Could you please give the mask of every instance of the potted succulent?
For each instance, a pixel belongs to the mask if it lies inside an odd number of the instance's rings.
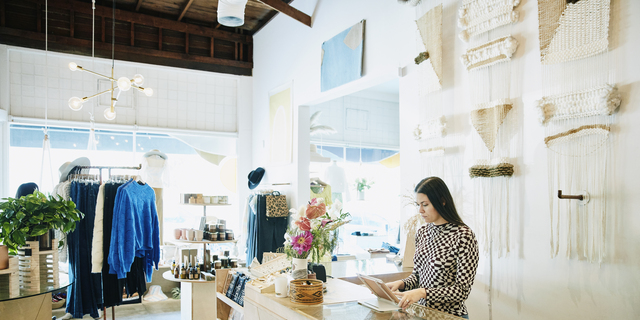
[[[356,183],[356,187],[358,194],[358,199],[360,200],[364,200],[364,192],[366,189],[370,189],[374,182],[369,180],[369,181],[365,178],[357,178],[355,182]]]
[[[73,231],[76,227],[76,222],[83,218],[83,214],[77,209],[74,202],[65,200],[51,196],[46,196],[42,193],[37,191],[31,194],[17,198],[4,198],[5,201],[0,203],[0,242],[7,246],[10,253],[16,254],[18,248],[25,245],[27,240],[34,240],[38,237],[45,235],[50,241],[53,237],[49,236],[50,232],[56,229],[66,233]]]

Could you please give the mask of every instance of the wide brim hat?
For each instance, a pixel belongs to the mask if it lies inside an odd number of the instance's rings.
[[[165,160],[169,159],[168,158],[166,154],[156,149],[154,149],[149,151],[143,155],[144,158],[148,158],[148,157],[156,155],[160,157]]]
[[[63,182],[67,180],[69,175],[73,169],[77,166],[90,166],[90,161],[88,158],[84,157],[80,157],[70,162],[66,162],[62,165],[61,165],[59,169],[60,175],[60,181],[58,182]]]
[[[249,173],[248,178],[248,185],[249,189],[255,189],[260,183],[265,173],[265,169],[261,168],[263,167],[259,167]]]

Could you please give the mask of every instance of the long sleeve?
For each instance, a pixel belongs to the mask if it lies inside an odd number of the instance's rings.
[[[468,297],[475,277],[479,256],[476,238],[469,226],[447,223],[442,225],[429,224],[420,228],[416,234],[416,251],[414,257],[414,272],[404,280],[406,290],[418,289],[425,290],[426,297],[418,301],[422,305],[458,316],[468,314],[464,302]]]
[[[124,191],[126,187],[125,185],[118,190],[115,201],[112,227],[111,244],[108,260],[110,267],[110,273],[115,273],[119,279],[125,278],[135,257],[136,247],[136,236],[134,219],[133,214],[133,204],[129,198],[128,194]]]
[[[92,249],[92,273],[101,273],[103,265],[103,236],[104,222],[103,218],[104,202],[104,185],[100,185],[98,193],[97,198],[95,213],[95,220],[93,232]]]
[[[455,282],[453,285],[434,288],[426,288],[426,301],[443,302],[464,302],[467,298],[471,290],[471,287],[474,281],[479,259],[478,245],[476,239],[469,234],[465,234],[460,237],[458,244],[458,257],[456,261],[457,267]]]

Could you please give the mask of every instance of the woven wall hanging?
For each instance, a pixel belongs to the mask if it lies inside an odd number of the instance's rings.
[[[565,0],[538,0],[538,12],[543,96],[535,105],[540,121],[545,127],[544,143],[547,148],[548,170],[550,236],[550,256],[556,258],[562,251],[567,258],[584,260],[601,264],[606,256],[606,244],[609,204],[607,200],[613,186],[610,174],[612,162],[611,142],[613,133],[612,128],[621,100],[615,84],[615,72],[611,72],[611,57],[608,53],[608,39],[610,15],[610,0],[582,0],[572,3]],[[582,196],[584,200],[558,199],[559,190],[565,195]]]
[[[543,64],[552,64],[586,58],[608,50],[608,41],[610,10],[610,0],[582,0],[572,3],[565,0],[538,0],[539,31],[541,60]]]
[[[416,11],[418,17],[416,21],[417,30],[416,39],[416,48],[419,53],[415,61],[417,65],[419,113],[416,118],[416,125],[413,133],[417,143],[417,150],[420,154],[421,170],[422,177],[433,176],[443,176],[445,168],[444,153],[444,138],[446,131],[446,120],[443,113],[442,99],[443,67],[442,29],[443,9],[442,4],[428,4],[423,2],[423,5],[419,6]]]
[[[425,14],[416,21],[417,27],[426,50],[426,54],[428,54],[428,61],[436,74],[440,88],[442,84],[442,5],[438,5]]]
[[[482,247],[484,253],[489,255],[492,246],[495,252],[496,250],[499,257],[506,255],[510,252],[510,224],[511,224],[509,211],[510,189],[509,184],[510,178],[514,173],[514,167],[507,158],[497,158],[491,161],[479,160],[469,169],[469,174],[472,179],[474,184],[475,212],[481,216],[478,233],[480,242],[484,244]],[[487,244],[492,243],[491,247]]]
[[[493,40],[476,47],[468,49],[461,57],[462,64],[464,64],[468,71],[478,68],[482,68],[491,66],[501,62],[510,61],[510,58],[516,50],[518,45],[517,41],[511,35]]]
[[[519,4],[520,0],[463,0],[458,13],[458,26],[463,29],[459,34],[460,39],[467,42],[473,37],[486,32],[505,25],[517,22],[519,18],[519,13],[513,9]]]
[[[491,102],[478,105],[475,110],[471,111],[470,118],[471,122],[474,127],[489,151],[494,151],[495,143],[499,128],[506,117],[508,112],[513,108],[513,103],[508,99],[500,99]]]

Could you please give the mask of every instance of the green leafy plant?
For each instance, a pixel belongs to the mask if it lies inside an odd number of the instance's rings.
[[[32,194],[17,198],[4,198],[4,202],[0,203],[0,241],[7,246],[10,252],[15,254],[20,246],[24,246],[29,237],[36,237],[45,234],[51,229],[56,229],[66,233],[75,230],[76,222],[82,219],[84,215],[77,209],[74,202],[61,199],[51,196],[46,196],[42,193],[37,191]]]
[[[173,287],[171,291],[173,300],[174,299],[181,299],[181,289],[178,287]]]
[[[364,191],[366,189],[370,189],[371,187],[374,183],[373,181],[369,181],[365,178],[357,178],[355,182],[357,191],[360,192]]]

